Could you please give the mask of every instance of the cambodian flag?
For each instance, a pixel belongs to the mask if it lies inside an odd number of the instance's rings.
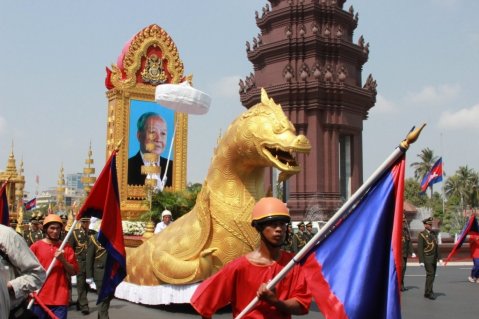
[[[425,192],[427,188],[431,185],[439,182],[442,181],[443,173],[442,157],[441,156],[436,162],[431,169],[424,177],[421,183],[421,192]]]
[[[6,188],[7,182],[5,182],[2,186],[0,190],[0,224],[2,224],[6,226],[9,226],[9,213],[8,202],[6,192]]]
[[[118,285],[126,277],[126,254],[123,234],[116,166],[116,151],[114,151],[105,165],[85,202],[76,217],[77,221],[84,217],[95,217],[102,219],[98,235],[99,242],[104,246],[107,252],[107,258],[104,277],[102,283],[102,288],[98,295],[97,304],[113,293]]]
[[[392,319],[401,318],[400,300],[401,242],[404,186],[405,156],[402,156],[370,187],[368,191],[344,218],[340,220],[332,230],[330,235],[318,244],[303,265],[307,279],[309,287],[320,309],[326,318],[385,318]]]
[[[32,208],[36,207],[36,198],[34,198],[30,200],[24,204],[25,208],[26,211],[27,209],[27,211],[32,209]]]
[[[452,250],[448,256],[445,261],[445,264],[447,264],[461,247],[465,240],[468,234],[473,233],[479,235],[479,226],[476,218],[475,217],[474,213],[473,213],[468,220],[466,224],[463,228],[459,237]]]

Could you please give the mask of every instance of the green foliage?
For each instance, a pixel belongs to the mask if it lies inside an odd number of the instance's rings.
[[[417,207],[425,206],[427,202],[428,199],[426,195],[421,193],[420,183],[418,182],[413,178],[408,178],[405,182],[405,193],[404,195],[406,200],[412,204]]]
[[[151,219],[155,223],[161,220],[161,212],[166,209],[172,211],[173,219],[177,219],[191,210],[195,204],[198,193],[201,191],[202,185],[198,183],[194,184],[189,184],[185,190],[181,191],[165,191],[153,194],[151,212],[144,213],[140,217],[140,221],[147,221]]]

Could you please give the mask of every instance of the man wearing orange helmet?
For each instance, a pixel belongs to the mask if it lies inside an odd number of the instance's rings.
[[[234,318],[257,296],[260,300],[252,310],[247,314],[245,318],[291,318],[291,315],[300,315],[308,313],[311,300],[311,294],[299,267],[295,266],[273,290],[267,289],[266,284],[280,272],[292,258],[293,254],[280,250],[281,246],[285,240],[287,227],[290,220],[289,211],[284,203],[278,199],[272,197],[268,197],[260,200],[255,206],[252,213],[252,225],[258,232],[260,236],[260,244],[255,250],[228,263],[217,273],[200,284],[191,299],[192,306],[205,318],[210,318],[219,309],[231,303]]]
[[[45,238],[34,243],[30,248],[36,256],[43,267],[47,270],[54,258],[58,259],[46,280],[38,296],[41,301],[60,319],[66,319],[67,315],[69,300],[69,291],[67,279],[67,275],[72,276],[78,272],[78,266],[74,252],[70,245],[66,244],[62,250],[59,249],[61,244],[60,236],[63,225],[60,217],[55,214],[49,214],[45,219],[43,225],[43,230],[45,234]],[[39,319],[48,318],[48,316],[39,305],[34,305],[32,309]]]

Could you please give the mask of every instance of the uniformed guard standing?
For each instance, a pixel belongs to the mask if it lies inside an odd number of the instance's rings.
[[[90,238],[87,251],[86,267],[87,282],[89,283],[93,279],[96,285],[97,293],[99,293],[102,287],[102,283],[104,275],[107,256],[107,253],[105,249],[99,242],[97,238],[97,234],[93,235],[90,235]],[[98,305],[98,319],[109,319],[108,309],[109,311],[110,302],[113,298],[113,294],[101,301]]]
[[[418,239],[418,254],[420,265],[425,267],[426,273],[426,277],[425,290],[424,297],[432,300],[437,299],[433,291],[433,285],[436,273],[437,263],[440,258],[439,253],[438,244],[436,236],[432,231],[432,227],[433,217],[428,218],[423,220],[423,222],[425,229],[419,234]]]
[[[304,235],[305,230],[305,226],[304,222],[300,222],[298,225],[298,232],[295,233],[293,237],[293,249],[296,254],[299,250],[300,250],[305,246],[307,242],[305,234]]]
[[[415,257],[412,244],[408,222],[404,214],[403,213],[403,217],[402,240],[402,249],[401,282],[401,291],[406,291],[407,289],[404,284],[404,279],[407,266],[407,261],[409,256],[411,256]]]
[[[288,252],[294,253],[293,246],[293,238],[294,234],[292,226],[291,222],[290,224],[289,222],[287,230],[287,234],[284,242],[281,248],[282,249]]]
[[[23,236],[28,246],[30,246],[35,242],[44,238],[44,235],[42,231],[39,227],[39,221],[35,215],[32,215],[31,219],[30,220],[30,225],[29,229],[25,231]]]
[[[304,232],[305,238],[307,242],[311,240],[314,237],[313,226],[312,222],[308,222],[306,225],[306,231]]]
[[[88,286],[86,282],[86,258],[87,248],[90,236],[96,234],[96,231],[89,229],[90,222],[90,218],[80,218],[80,222],[81,228],[73,230],[72,236],[69,239],[69,243],[74,249],[77,260],[79,267],[79,271],[76,276],[78,297],[77,304],[77,309],[81,310],[82,314],[86,315],[89,314],[89,309],[87,295],[88,290]]]

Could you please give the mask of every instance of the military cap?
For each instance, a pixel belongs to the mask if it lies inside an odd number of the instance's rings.
[[[304,226],[305,226],[304,222],[300,222],[297,226],[298,228]]]
[[[9,224],[12,225],[17,225],[18,223],[17,219],[12,218],[9,220]]]
[[[30,217],[30,222],[34,224],[40,223],[39,222],[39,221],[36,215],[34,214],[33,213],[31,219]]]
[[[91,218],[89,217],[83,217],[79,220],[82,222],[90,222]]]
[[[433,221],[433,219],[434,218],[430,217],[428,218],[427,218],[422,221],[424,225],[425,224],[432,225]]]
[[[40,213],[38,216],[38,219],[41,223],[45,218],[45,216],[44,215]]]
[[[311,226],[312,227],[313,226],[312,222],[308,222],[306,225],[306,227]]]
[[[66,215],[65,214],[61,214],[60,217],[62,220],[67,220],[68,219]]]

